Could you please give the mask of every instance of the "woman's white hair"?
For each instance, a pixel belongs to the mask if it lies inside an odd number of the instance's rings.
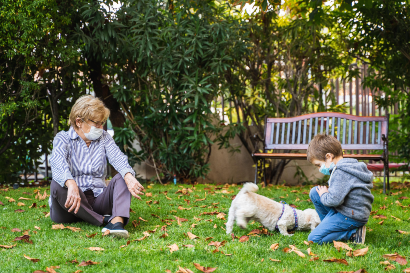
[[[69,118],[71,126],[78,130],[78,127],[76,123],[76,119],[79,118],[86,121],[91,119],[92,120],[97,120],[106,121],[110,115],[110,111],[99,98],[95,98],[94,96],[90,95],[85,95],[77,99],[71,110]]]

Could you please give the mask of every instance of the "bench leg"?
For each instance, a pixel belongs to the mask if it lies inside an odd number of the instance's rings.
[[[389,169],[387,160],[385,160],[383,161],[384,165],[384,172],[383,189],[383,193],[386,194],[386,186],[387,184],[387,189],[388,191],[390,187],[389,186]]]
[[[258,160],[259,162],[258,158],[256,161],[255,168],[255,179],[254,183],[257,184],[258,176]]]
[[[265,157],[263,160],[263,170],[264,182],[264,186],[267,187],[266,176],[266,170],[265,161]]]

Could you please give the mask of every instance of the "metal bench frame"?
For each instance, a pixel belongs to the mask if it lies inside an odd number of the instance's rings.
[[[386,193],[386,183],[388,191],[390,188],[389,184],[388,151],[388,127],[389,115],[380,117],[366,116],[356,116],[342,113],[324,112],[320,112],[289,118],[265,118],[265,129],[263,153],[253,153],[252,156],[256,158],[255,177],[255,183],[257,183],[258,177],[258,162],[262,159],[262,164],[264,176],[264,182],[266,187],[265,163],[265,159],[294,159],[298,160],[307,159],[306,153],[268,153],[268,150],[307,150],[309,142],[315,135],[324,133],[334,136],[341,142],[344,152],[348,150],[357,152],[342,155],[346,158],[355,158],[361,160],[381,160],[384,164],[384,171],[383,192]],[[383,154],[367,154],[368,150],[382,150]],[[358,153],[360,149],[365,153]]]

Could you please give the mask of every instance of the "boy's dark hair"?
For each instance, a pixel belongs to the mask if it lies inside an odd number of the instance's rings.
[[[333,154],[336,157],[343,156],[343,150],[341,144],[335,137],[324,134],[319,134],[314,137],[309,144],[307,151],[307,160],[312,163],[313,159],[324,161],[326,160],[326,154],[329,153]]]

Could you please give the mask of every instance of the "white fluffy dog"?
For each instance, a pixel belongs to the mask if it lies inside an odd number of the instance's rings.
[[[251,219],[259,222],[268,229],[272,231],[277,227],[282,235],[289,236],[294,235],[287,232],[295,227],[295,212],[297,215],[297,226],[296,230],[314,230],[321,222],[317,212],[313,209],[307,209],[303,211],[294,209],[288,205],[281,204],[261,195],[254,193],[258,190],[258,186],[253,183],[245,183],[243,187],[232,202],[229,212],[228,220],[226,226],[226,233],[229,234],[232,232],[234,221],[242,228],[246,228],[247,224]]]

